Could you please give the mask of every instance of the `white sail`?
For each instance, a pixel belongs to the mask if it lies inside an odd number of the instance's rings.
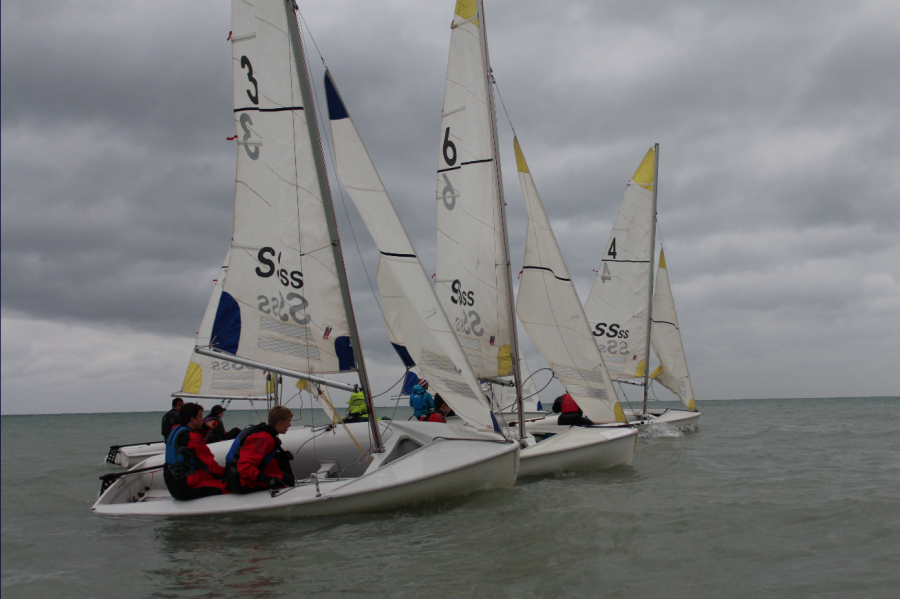
[[[657,273],[652,309],[651,344],[661,364],[650,376],[678,396],[684,405],[691,410],[696,409],[693,393],[688,371],[684,349],[678,325],[668,272],[663,251],[661,251]]]
[[[323,187],[313,153],[321,151],[317,135],[313,138],[308,128],[301,87],[309,88],[298,69],[296,39],[291,34],[293,11],[290,1],[234,0],[232,10],[234,112],[238,143],[234,228],[230,268],[216,320],[216,348],[248,359],[310,373],[325,373],[357,369],[350,343],[346,306],[342,303],[338,268],[322,196]]]
[[[264,395],[267,390],[265,373],[261,370],[193,353],[189,364],[180,393],[224,397],[256,397]],[[230,254],[230,248],[216,281],[198,332],[195,345],[200,346],[216,345],[212,338],[213,324],[218,307],[223,286],[227,276]]]
[[[377,280],[389,331],[394,339],[402,339],[406,350],[422,376],[428,379],[433,392],[438,392],[458,415],[477,428],[484,430],[495,429],[489,403],[482,393],[477,380],[432,287],[427,276],[352,120],[349,116],[330,75],[326,73],[325,83],[337,173],[358,209],[380,253]]]
[[[563,386],[590,419],[596,423],[626,420],[584,312],[517,140],[513,140],[520,182],[528,211],[528,220],[524,263],[517,298],[516,311],[531,339]]]
[[[645,363],[652,254],[653,191],[655,171],[655,151],[651,147],[629,182],[589,296],[585,304],[585,312],[609,373],[612,378],[624,379],[645,377]]]
[[[476,0],[457,0],[452,27],[439,143],[436,204],[437,210],[436,281],[435,290],[478,378],[493,378],[512,374],[508,278],[500,206],[501,197],[498,159],[495,153],[494,126],[489,96],[492,92],[487,82],[488,67]]]
[[[520,348],[518,353],[520,374],[522,378],[522,394],[525,411],[539,411],[538,406],[540,402],[538,391],[530,370],[525,359],[524,354]],[[502,391],[499,394],[498,404],[494,409],[502,409],[508,411],[517,412],[516,397],[516,392],[515,387],[501,387]]]

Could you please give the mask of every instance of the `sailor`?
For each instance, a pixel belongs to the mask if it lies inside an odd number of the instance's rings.
[[[161,432],[164,439],[167,440],[170,432],[174,427],[180,425],[179,413],[184,403],[182,398],[174,398],[172,401],[172,409],[162,417]]]
[[[359,391],[351,394],[348,407],[348,414],[344,421],[346,423],[361,422],[365,422],[369,420],[368,409],[363,392]]]
[[[446,417],[451,414],[451,408],[438,393],[434,399],[434,403],[435,409],[428,414],[419,418],[420,421],[442,423],[446,423]]]
[[[281,440],[278,435],[285,434],[290,427],[293,414],[286,406],[275,406],[269,411],[268,422],[249,426],[242,431],[234,441],[227,457],[226,474],[229,489],[236,493],[245,493],[294,485],[295,479],[289,462],[293,459],[293,455],[281,448]]]
[[[203,428],[203,407],[195,403],[187,403],[180,407],[179,414],[180,424],[171,431],[167,439],[165,456],[164,481],[172,497],[179,500],[186,500],[227,493],[224,477],[224,468],[218,464],[206,444],[201,432]]]
[[[242,430],[236,427],[226,433],[222,417],[225,410],[221,405],[214,405],[209,414],[204,420],[204,425],[210,428],[206,434],[206,443],[212,443],[224,440],[233,440]]]
[[[569,425],[590,425],[594,423],[591,420],[583,416],[583,412],[571,396],[570,394],[566,393],[556,398],[553,405],[552,411],[556,413],[560,413],[557,423],[562,426]]]
[[[409,404],[414,410],[414,415],[416,419],[420,419],[434,411],[435,408],[433,399],[431,395],[427,390],[429,387],[428,381],[423,378],[419,378],[410,395]]]

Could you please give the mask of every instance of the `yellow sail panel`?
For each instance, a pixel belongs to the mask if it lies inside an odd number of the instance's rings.
[[[658,268],[662,269],[666,269],[666,262],[664,256],[664,251],[662,250],[661,249],[660,254],[659,263]]]
[[[202,380],[202,369],[196,362],[191,361],[188,366],[184,381],[182,387],[182,392],[184,393],[199,394]]]
[[[511,352],[511,345],[504,345],[499,348],[497,362],[498,376],[505,376],[513,374],[513,366]]]
[[[477,18],[473,19],[477,14],[477,0],[457,0],[455,14],[466,21],[473,18],[472,22],[477,28],[478,22]]]
[[[514,140],[514,148],[518,172],[523,173],[530,173],[525,159],[518,142],[516,137]]]
[[[654,148],[650,148],[634,174],[632,178],[637,184],[649,191],[652,191],[654,182],[655,172],[655,153]]]

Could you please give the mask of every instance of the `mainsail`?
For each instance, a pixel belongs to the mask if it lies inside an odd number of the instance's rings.
[[[510,303],[502,221],[499,161],[496,148],[486,49],[476,0],[457,0],[452,27],[440,135],[436,203],[437,209],[436,292],[476,375],[480,378],[492,378],[514,374],[511,356]]]
[[[678,325],[668,272],[663,251],[661,251],[657,273],[652,309],[651,344],[661,364],[650,376],[678,396],[684,405],[692,410],[696,409],[692,388],[689,376],[683,344]]]
[[[596,423],[626,420],[574,286],[518,142],[513,140],[520,182],[528,211],[528,220],[524,263],[517,299],[516,311],[531,339],[549,365],[554,374],[588,417]]]
[[[267,390],[265,373],[261,370],[194,353],[188,367],[181,390],[183,394],[210,396],[226,398],[255,397],[264,395]],[[195,345],[203,347],[216,344],[212,338],[213,323],[219,304],[223,286],[226,279],[231,251],[229,249],[216,281],[198,332]]]
[[[406,354],[422,375],[429,380],[432,391],[438,392],[457,414],[477,428],[491,431],[495,427],[488,402],[484,396],[460,344],[431,286],[427,276],[352,120],[333,82],[330,73],[326,72],[325,86],[338,175],[358,209],[380,253],[377,280],[389,331],[394,339],[402,339]]]
[[[625,194],[584,309],[611,378],[621,379],[642,378],[646,373],[647,332],[652,262],[653,210],[653,194],[655,171],[655,151],[651,147],[627,185]]]
[[[251,360],[309,373],[327,373],[357,369],[348,322],[348,295],[341,290],[343,265],[334,227],[329,227],[330,209],[322,198],[328,194],[323,167],[317,165],[314,153],[321,153],[314,121],[309,124],[303,94],[309,90],[305,69],[299,70],[301,51],[290,1],[236,0],[232,1],[234,112],[238,143],[238,153],[235,196],[235,218],[230,267],[214,325],[214,348]]]

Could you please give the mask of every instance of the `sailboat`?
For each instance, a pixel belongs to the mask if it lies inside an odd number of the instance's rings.
[[[210,348],[195,347],[198,354],[337,389],[363,392],[372,418],[367,422],[296,428],[281,436],[282,448],[295,454],[291,465],[298,484],[275,492],[216,496],[186,501],[173,500],[161,477],[164,456],[151,457],[138,468],[105,477],[102,492],[92,509],[98,514],[183,516],[222,513],[256,513],[303,516],[380,510],[487,489],[513,486],[518,466],[518,445],[498,433],[486,401],[476,395],[452,348],[441,332],[441,310],[427,310],[427,298],[409,281],[411,264],[421,266],[409,246],[383,260],[384,281],[396,286],[380,292],[405,305],[416,326],[404,326],[403,333],[412,358],[446,389],[448,403],[466,420],[468,426],[413,422],[376,421],[337,231],[303,48],[293,2],[282,0],[235,0],[232,5],[235,120],[238,140],[234,230],[229,268],[213,323]],[[209,445],[219,464],[224,464],[230,441]],[[356,372],[359,384],[335,381],[322,374]],[[339,153],[338,164],[348,163]]]
[[[189,401],[209,400],[229,402],[233,400],[267,400],[266,393],[274,389],[264,371],[211,357],[194,354],[189,362],[181,390],[171,395]],[[133,467],[150,457],[164,453],[165,445],[163,441],[150,442],[111,446],[105,458],[107,464],[128,468]],[[230,247],[217,278],[195,341],[195,346],[210,346],[212,330],[229,264]]]
[[[523,402],[523,377],[513,299],[509,247],[493,91],[493,79],[488,53],[482,0],[458,0],[454,11],[440,134],[436,192],[437,232],[435,288],[477,378],[493,385],[511,385],[515,392],[517,436],[524,445],[520,455],[520,475],[546,474],[561,470],[593,470],[631,462],[637,432],[618,423],[611,427],[561,427],[541,413],[526,414]],[[562,359],[544,352],[523,318],[526,330],[558,377],[564,380],[568,371]],[[604,417],[597,422],[617,422],[611,410],[599,404],[594,413]],[[541,417],[540,422],[525,425],[529,417]],[[520,284],[519,302],[522,306],[523,288]],[[602,368],[600,357],[596,366]]]
[[[663,251],[660,251],[655,290],[653,283],[653,262],[656,231],[656,214],[659,147],[657,143],[646,154],[629,182],[585,307],[592,331],[611,376],[620,381],[642,380],[643,402],[641,407],[626,409],[628,420],[646,423],[665,423],[680,427],[694,426],[699,422],[700,413],[696,408]],[[650,380],[655,380],[677,395],[686,409],[648,409],[648,393]],[[649,371],[651,345],[661,364],[653,372]]]

